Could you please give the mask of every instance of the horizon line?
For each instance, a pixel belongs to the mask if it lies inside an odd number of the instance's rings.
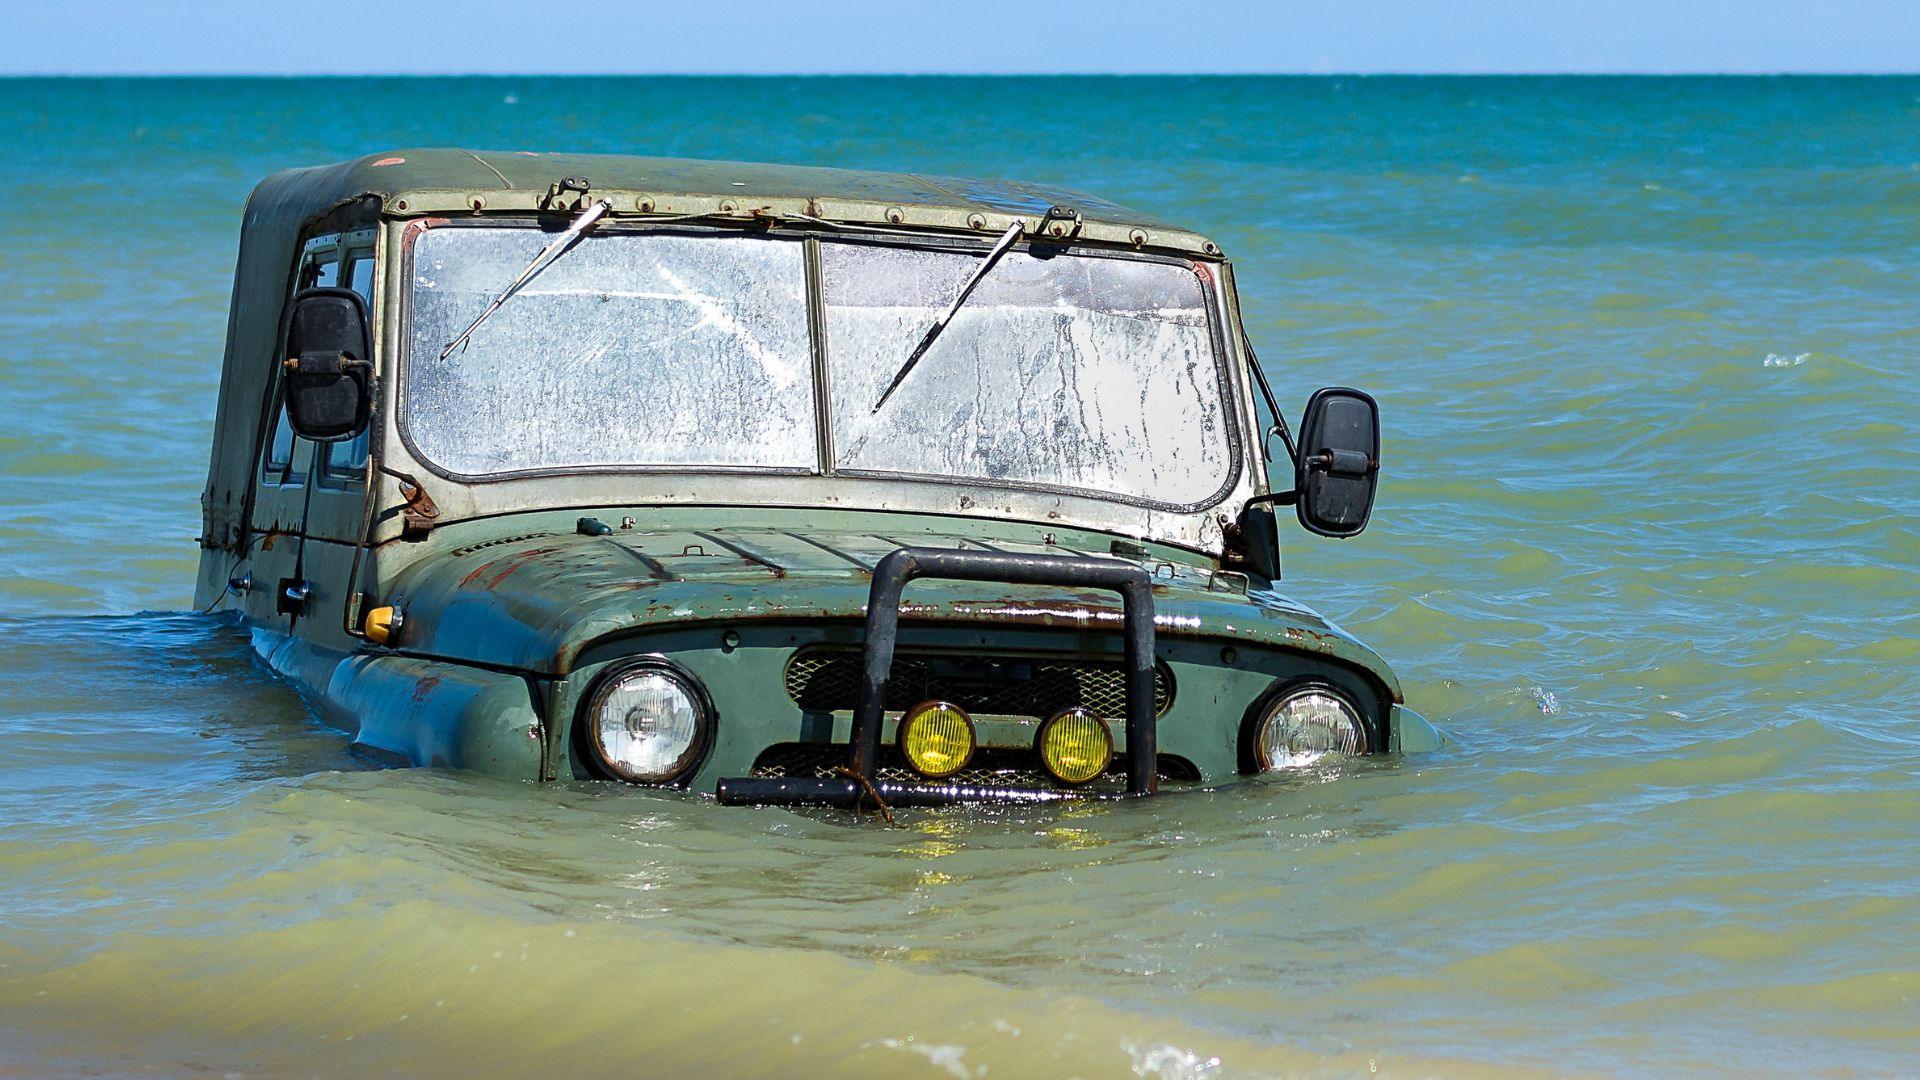
[[[1817,70],[1795,69],[1739,71],[1685,70],[1658,71],[1528,70],[1438,71],[1415,70],[1327,71],[861,71],[808,72],[797,71],[573,72],[448,71],[444,72],[352,71],[269,72],[253,71],[34,71],[0,72],[0,80],[49,79],[242,79],[287,80],[323,78],[441,79],[462,78],[474,79],[743,78],[808,78],[812,79],[865,78],[1294,78],[1325,79],[1350,78],[1599,78],[1894,78],[1920,76],[1920,66],[1910,70]]]

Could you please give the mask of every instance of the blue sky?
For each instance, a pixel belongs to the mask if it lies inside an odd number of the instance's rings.
[[[1277,73],[1696,72],[1920,72],[1920,0],[1427,0],[1354,0],[1151,3],[1128,0],[976,0],[928,4],[902,0],[737,0],[677,5],[474,0],[405,0],[399,3],[285,4],[267,0],[203,0],[197,3],[60,0],[13,4],[0,31],[0,74],[448,74],[1273,72]]]

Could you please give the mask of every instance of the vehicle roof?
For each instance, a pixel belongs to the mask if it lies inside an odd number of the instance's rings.
[[[351,204],[392,217],[474,212],[477,199],[483,213],[541,212],[550,185],[567,177],[589,180],[594,196],[610,198],[616,217],[699,216],[721,218],[811,218],[869,226],[954,229],[998,235],[1020,217],[1035,231],[1051,206],[1069,206],[1083,217],[1081,240],[1219,256],[1218,248],[1204,237],[1104,199],[1063,188],[1025,182],[802,166],[638,156],[428,148],[376,152],[351,161],[278,173],[260,186],[304,223]]]

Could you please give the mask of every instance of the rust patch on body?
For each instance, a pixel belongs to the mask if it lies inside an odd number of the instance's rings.
[[[503,561],[502,569],[484,584],[483,588],[489,591],[496,589],[509,577],[519,569],[537,558],[553,553],[556,549],[552,548],[537,548],[511,556]]]
[[[437,673],[432,673],[424,676],[417,680],[415,685],[410,694],[411,700],[417,705],[424,704],[433,691],[443,681],[444,675]]]

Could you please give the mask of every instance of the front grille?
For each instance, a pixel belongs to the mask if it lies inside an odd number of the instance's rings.
[[[1126,715],[1125,671],[1119,660],[971,655],[902,649],[894,655],[884,710],[900,712],[928,699],[948,700],[975,714],[1045,718],[1065,709],[1082,707],[1116,720]],[[798,650],[788,663],[784,682],[789,696],[803,709],[811,711],[853,711],[862,677],[863,654],[857,649],[815,647]],[[1172,679],[1163,664],[1154,665],[1156,716],[1164,715],[1173,701]]]
[[[936,782],[943,785],[1014,790],[1047,790],[1063,788],[1035,762],[1032,750],[978,748],[968,766],[956,775]],[[753,763],[752,776],[762,778],[834,778],[849,759],[847,744],[807,743],[781,743],[766,748]],[[883,745],[875,772],[878,781],[907,784],[934,783],[911,769],[896,748]],[[1157,772],[1163,782],[1198,782],[1199,770],[1182,757],[1158,755]],[[1125,761],[1117,756],[1102,776],[1074,790],[1109,791],[1126,789]]]

